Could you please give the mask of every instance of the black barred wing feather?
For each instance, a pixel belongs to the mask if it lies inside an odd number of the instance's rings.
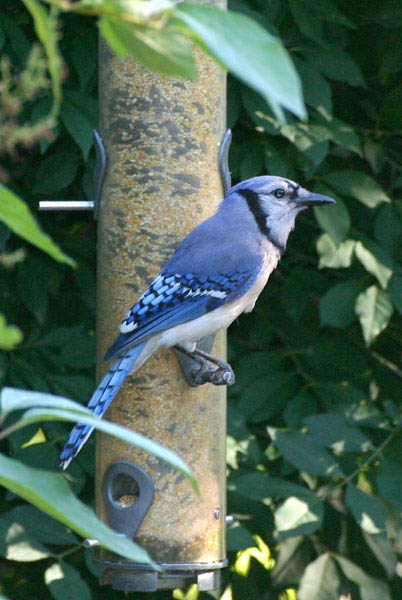
[[[191,273],[185,275],[161,273],[152,283],[148,289],[133,307],[126,313],[120,326],[120,334],[105,356],[105,361],[119,353],[129,346],[143,342],[156,332],[162,331],[199,317],[244,293],[249,286],[254,282],[258,271],[237,271],[231,273],[208,276],[202,276]]]

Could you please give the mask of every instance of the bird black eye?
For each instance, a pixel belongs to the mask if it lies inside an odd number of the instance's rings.
[[[279,199],[283,197],[285,194],[285,190],[281,188],[280,188],[273,190],[273,195],[277,198]]]

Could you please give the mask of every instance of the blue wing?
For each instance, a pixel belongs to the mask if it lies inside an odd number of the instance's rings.
[[[120,326],[121,333],[105,355],[105,361],[125,350],[129,346],[134,346],[147,340],[153,334],[176,326],[199,317],[213,310],[245,293],[254,282],[260,270],[260,265],[251,269],[218,274],[214,276],[205,276],[189,273],[185,275],[162,273],[154,280],[148,289],[134,306],[126,314]]]

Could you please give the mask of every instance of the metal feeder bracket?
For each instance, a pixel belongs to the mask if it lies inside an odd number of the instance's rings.
[[[102,138],[97,130],[93,130],[93,136],[96,155],[94,175],[94,189],[93,200],[86,201],[82,200],[63,200],[57,201],[45,200],[39,201],[39,210],[46,211],[62,210],[67,211],[71,210],[84,211],[93,211],[94,219],[97,219],[99,205],[99,201],[107,163],[106,157],[106,153]]]

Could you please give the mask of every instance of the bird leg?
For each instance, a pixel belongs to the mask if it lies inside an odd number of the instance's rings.
[[[180,345],[176,345],[175,348],[199,364],[200,368],[192,374],[194,382],[197,386],[209,382],[215,385],[232,385],[235,381],[235,376],[231,366],[227,363],[197,348],[191,351],[185,347]],[[218,366],[218,369],[213,369],[210,365],[211,363]]]

